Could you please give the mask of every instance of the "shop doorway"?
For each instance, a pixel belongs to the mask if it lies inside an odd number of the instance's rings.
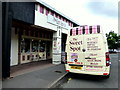
[[[65,51],[66,44],[67,34],[63,34],[62,32],[62,52],[66,52]]]
[[[47,41],[46,44],[46,58],[48,59],[52,59],[52,42],[51,41]]]

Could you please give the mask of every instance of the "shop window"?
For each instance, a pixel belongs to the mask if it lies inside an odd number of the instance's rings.
[[[50,56],[50,44],[51,44],[49,40],[47,43],[47,48],[46,53],[47,51],[47,56]]]
[[[36,33],[38,34],[38,37],[40,37],[40,32]]]
[[[27,60],[30,60],[30,55],[28,55],[27,58]]]
[[[31,30],[30,36],[34,36],[34,34]]]
[[[23,34],[24,36],[26,31],[24,30],[23,30]]]
[[[45,41],[39,41],[39,50],[40,52],[44,52],[45,50],[45,43],[46,45]]]
[[[38,41],[36,40],[32,40],[32,52],[38,52]]]
[[[35,31],[35,37],[38,37],[38,31]]]
[[[23,53],[30,52],[30,39],[24,39],[24,37],[21,41],[21,52]]]
[[[40,31],[40,37],[42,37],[42,33]]]
[[[35,59],[34,58],[34,55],[33,54],[31,60]]]
[[[33,35],[35,38],[36,32],[36,31],[32,32],[35,34]]]
[[[48,34],[45,34],[45,38],[47,38]]]
[[[28,30],[25,30],[25,35],[28,36],[29,34]]]
[[[30,36],[31,31],[28,31],[28,35]]]
[[[22,60],[25,61],[25,56],[22,56]]]
[[[45,34],[43,32],[42,34],[42,38],[45,38]]]
[[[18,30],[19,29],[15,28],[15,34],[18,34]]]
[[[48,36],[49,40],[50,38],[50,33]]]
[[[36,55],[36,57],[39,57],[39,55]]]
[[[54,38],[53,37],[51,33],[50,35],[50,39]]]
[[[21,30],[21,35],[23,35],[23,30]]]

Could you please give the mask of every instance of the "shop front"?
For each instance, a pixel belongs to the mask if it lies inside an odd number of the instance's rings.
[[[20,59],[21,63],[25,63],[33,61],[37,61],[49,59],[51,58],[50,53],[51,55],[50,50],[50,43],[52,42],[48,41],[39,39],[26,38],[22,38],[21,43],[21,59],[20,57],[21,61]]]
[[[38,28],[30,26],[19,24],[23,27],[21,27],[17,26],[16,22],[13,26],[12,33],[12,37],[11,35],[12,40],[11,51],[11,66],[19,64],[27,63],[35,61],[46,60],[51,59],[52,57],[52,36],[53,32],[51,32],[43,28]],[[16,59],[17,57],[17,61],[13,59]],[[16,39],[18,40],[13,40]],[[15,53],[18,52],[17,54]]]

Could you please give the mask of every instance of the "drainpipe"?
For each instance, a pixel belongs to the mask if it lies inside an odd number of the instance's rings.
[[[2,39],[2,47],[3,45],[2,50],[2,78],[4,79],[8,77],[10,77],[10,59],[11,45],[11,34],[12,20],[12,12],[10,10],[10,3],[8,2],[3,2],[2,5],[2,17],[3,15],[2,20],[2,36],[3,34]]]
[[[0,25],[0,73],[2,73],[2,13],[0,13],[0,23],[1,23]],[[0,2],[0,12],[2,12],[2,2]],[[0,74],[0,81],[2,79],[2,74]],[[0,86],[0,87],[2,87]],[[1,89],[1,88],[0,89]]]

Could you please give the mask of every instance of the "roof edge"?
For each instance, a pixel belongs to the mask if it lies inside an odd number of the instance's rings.
[[[78,25],[81,25],[79,23],[70,18],[59,11],[49,5],[41,0],[34,0],[37,2],[42,4],[48,8],[54,11],[62,16],[66,18],[72,22]]]

